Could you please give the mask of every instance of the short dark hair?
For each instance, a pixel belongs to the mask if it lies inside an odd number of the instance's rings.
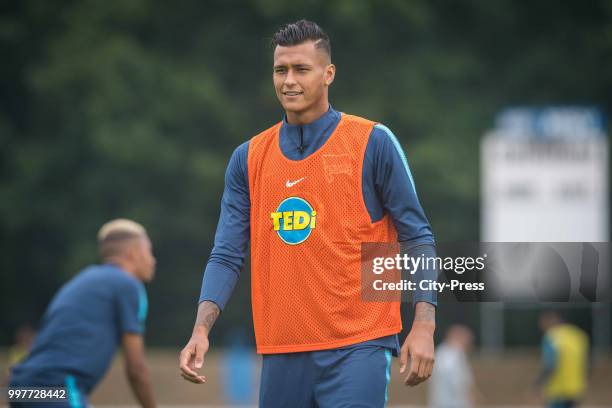
[[[292,46],[301,44],[307,41],[311,41],[315,42],[315,47],[325,50],[331,59],[331,46],[329,37],[321,27],[314,22],[303,19],[293,23],[287,23],[276,32],[273,37],[271,42],[272,48],[279,46]]]

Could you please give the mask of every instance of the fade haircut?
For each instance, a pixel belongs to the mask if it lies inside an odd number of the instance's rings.
[[[126,219],[115,219],[104,224],[99,231],[97,236],[98,242],[99,254],[103,261],[115,256],[122,255],[125,249],[127,242],[136,238],[147,237],[147,232],[143,226],[133,221]]]
[[[308,41],[314,41],[315,48],[324,50],[331,60],[331,48],[330,39],[323,29],[314,22],[303,19],[293,23],[289,23],[280,28],[273,36],[271,43],[273,50],[277,46],[292,46],[299,45]]]

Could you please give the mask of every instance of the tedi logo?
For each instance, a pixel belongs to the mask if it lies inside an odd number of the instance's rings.
[[[276,211],[271,213],[271,217],[274,229],[282,240],[289,245],[296,245],[305,241],[316,227],[316,212],[306,200],[298,197],[289,197],[281,202]]]

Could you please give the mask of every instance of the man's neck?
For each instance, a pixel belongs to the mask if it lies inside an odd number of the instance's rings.
[[[127,273],[135,277],[136,277],[135,271],[134,271],[131,263],[122,258],[118,257],[112,257],[104,260],[105,263],[113,265],[117,267]]]
[[[329,102],[325,99],[324,103],[303,112],[295,112],[285,111],[286,115],[287,123],[294,125],[304,125],[309,124],[315,121],[321,117],[326,113],[329,108]]]

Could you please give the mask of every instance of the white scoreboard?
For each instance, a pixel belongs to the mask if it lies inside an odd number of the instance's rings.
[[[603,130],[603,121],[597,110],[586,108],[559,108],[541,109],[509,109],[499,115],[496,121],[496,128],[483,138],[481,146],[481,240],[487,242],[600,242],[609,240],[608,142]]]

